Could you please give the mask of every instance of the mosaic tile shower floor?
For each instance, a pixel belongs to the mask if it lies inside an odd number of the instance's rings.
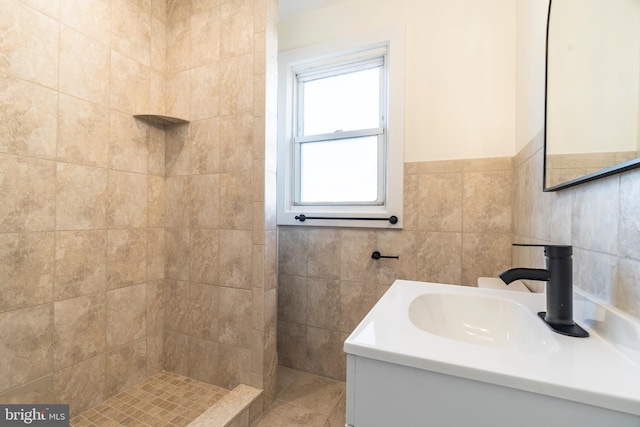
[[[178,427],[187,425],[223,397],[228,394],[229,390],[178,375],[174,373],[163,371],[152,376],[144,381],[73,418],[70,423],[70,427],[112,427],[127,426],[144,427],[148,426],[157,427],[165,426]]]

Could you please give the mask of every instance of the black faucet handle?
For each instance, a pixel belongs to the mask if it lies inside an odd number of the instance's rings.
[[[545,255],[548,257],[555,258],[569,257],[572,256],[572,246],[570,245],[539,244],[533,244],[513,243],[512,246],[527,247],[543,247],[545,251]]]

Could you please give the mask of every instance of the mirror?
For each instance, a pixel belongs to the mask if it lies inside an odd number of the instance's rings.
[[[639,152],[640,114],[640,0],[550,0],[547,31],[546,93],[545,106],[545,148],[544,191],[554,191],[640,166]]]

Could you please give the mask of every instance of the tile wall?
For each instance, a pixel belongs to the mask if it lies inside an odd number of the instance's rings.
[[[274,198],[274,93],[266,82],[274,82],[277,2],[269,0],[47,0],[0,0],[0,211],[0,360],[0,402],[68,402],[75,415],[166,367],[228,388],[240,382],[275,390],[276,237],[272,209]],[[193,121],[191,125],[164,130],[136,120],[131,115],[147,112],[176,115]]]
[[[345,357],[341,347],[345,339],[395,279],[420,280],[474,286],[478,276],[493,276],[511,267],[512,207],[513,163],[511,158],[405,163],[404,230],[387,230],[299,227],[279,227],[278,344],[279,363],[287,367],[341,380],[345,378]],[[399,259],[371,260],[371,253],[376,250],[387,255],[400,255]]]
[[[633,316],[640,316],[640,252],[638,244],[640,240],[640,170],[631,171],[555,192],[542,193],[543,147],[544,133],[540,132],[514,159],[514,242],[573,244],[574,285]],[[539,248],[513,248],[513,266],[544,267],[546,259]],[[541,291],[541,283],[531,282],[531,286]]]

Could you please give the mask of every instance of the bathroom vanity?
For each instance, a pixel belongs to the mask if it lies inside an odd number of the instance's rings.
[[[573,338],[554,333],[535,315],[545,307],[545,295],[397,280],[345,342],[344,348],[347,355],[347,425],[356,427],[417,426],[525,426],[640,427],[640,325],[636,320],[610,307],[591,300],[579,292],[575,293],[574,309],[576,321],[591,332],[590,338]]]

